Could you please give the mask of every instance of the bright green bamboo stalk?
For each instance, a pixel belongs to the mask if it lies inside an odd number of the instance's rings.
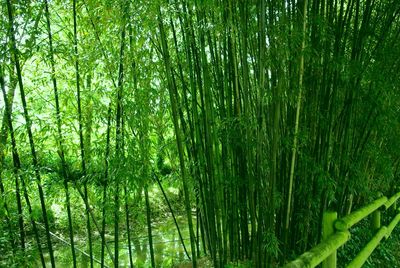
[[[322,228],[322,242],[325,241],[329,240],[332,235],[334,235],[335,231],[334,227],[334,223],[337,218],[337,212],[328,211],[323,213]],[[336,268],[337,262],[337,253],[338,252],[334,251],[323,261],[322,266],[322,268]]]
[[[300,56],[299,71],[298,94],[297,98],[296,109],[296,117],[295,122],[293,143],[291,163],[290,166],[290,172],[289,179],[288,194],[286,214],[285,227],[285,244],[287,244],[288,237],[289,233],[289,227],[291,214],[292,198],[293,185],[295,164],[297,151],[299,126],[300,115],[300,111],[302,99],[302,93],[304,85],[303,86],[304,66],[304,54],[306,39],[307,14],[308,4],[308,0],[304,0],[303,14],[302,39]]]

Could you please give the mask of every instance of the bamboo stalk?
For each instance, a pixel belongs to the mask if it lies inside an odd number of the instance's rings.
[[[74,239],[70,199],[68,184],[69,175],[67,170],[68,168],[65,159],[64,142],[64,138],[62,133],[61,124],[61,116],[59,100],[57,82],[55,75],[55,64],[53,46],[53,41],[50,22],[50,16],[48,4],[48,0],[45,0],[45,12],[47,27],[49,43],[51,71],[51,78],[53,85],[55,99],[57,128],[58,139],[57,143],[58,143],[59,154],[61,161],[65,195],[65,203],[67,208],[67,212],[69,232],[70,243],[72,256],[73,267],[76,268],[77,264],[76,259],[74,244]]]
[[[82,117],[81,96],[80,81],[79,60],[78,47],[77,24],[76,0],[73,0],[73,40],[75,63],[75,72],[77,99],[79,134],[79,140],[81,161],[81,165],[84,181],[83,185],[84,189],[83,194],[84,201],[86,208],[86,224],[88,239],[89,254],[93,257],[92,238],[92,234],[90,218],[90,207],[86,205],[88,205],[88,191],[86,178],[87,174],[86,165],[85,150],[83,132],[83,121]],[[93,258],[90,258],[90,267],[93,268]]]
[[[20,64],[18,51],[16,45],[15,35],[14,30],[14,21],[12,8],[11,1],[7,0],[7,4],[8,16],[10,26],[11,52],[13,56],[14,60],[15,68],[16,68],[18,81],[23,109],[24,116],[26,123],[26,130],[28,134],[29,142],[31,151],[32,163],[35,173],[39,195],[40,202],[43,216],[44,222],[46,229],[46,235],[47,243],[49,250],[51,265],[54,268],[55,264],[54,254],[51,240],[49,232],[50,232],[49,224],[48,220],[44,194],[43,189],[41,183],[41,177],[39,169],[38,162],[32,130],[32,124],[27,107],[26,97],[23,84],[22,77],[22,73]]]

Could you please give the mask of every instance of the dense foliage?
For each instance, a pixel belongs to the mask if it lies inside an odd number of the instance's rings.
[[[191,259],[193,267],[204,262],[203,256],[208,256],[216,268],[242,260],[254,267],[268,267],[282,264],[320,241],[322,212],[329,209],[338,211],[339,217],[372,200],[380,192],[391,196],[399,182],[400,142],[396,135],[400,130],[400,41],[400,0],[290,0],[283,1],[213,0],[130,1],[124,0],[18,1],[6,0],[1,2],[0,31],[1,132],[0,137],[0,250],[6,252],[0,259],[9,264],[26,265],[36,258],[45,266],[48,252],[51,266],[57,265],[53,245],[62,232],[74,267],[79,264],[76,244],[83,239],[91,267],[97,257],[101,265],[119,265],[121,243],[128,244],[129,265],[133,266],[138,227],[147,230],[151,266],[161,265],[154,256],[152,223],[167,215],[181,228],[187,227],[187,240],[179,234],[187,259]],[[163,190],[169,185],[179,189],[176,194]],[[185,214],[186,224],[180,224],[175,218]],[[159,202],[165,202],[165,208],[159,208]]]

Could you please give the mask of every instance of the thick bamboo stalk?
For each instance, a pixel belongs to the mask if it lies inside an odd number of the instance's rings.
[[[334,227],[334,223],[337,218],[337,212],[333,212],[329,211],[323,214],[322,231],[322,241],[326,241],[333,235],[335,231]],[[332,254],[327,257],[322,264],[322,268],[336,268],[337,258],[337,252],[333,250]]]
[[[381,211],[378,209],[376,210],[372,213],[371,226],[373,231],[379,230],[381,226]]]

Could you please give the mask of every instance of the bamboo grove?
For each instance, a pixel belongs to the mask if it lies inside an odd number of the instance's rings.
[[[0,39],[1,124],[0,149],[1,232],[5,238],[0,243],[0,249],[9,252],[9,258],[20,259],[28,247],[35,247],[42,266],[57,266],[53,235],[57,231],[49,219],[52,203],[60,202],[67,227],[64,232],[70,252],[72,267],[79,267],[76,244],[82,229],[90,266],[121,265],[121,244],[128,245],[129,265],[134,268],[135,234],[133,230],[141,216],[146,224],[150,264],[157,268],[153,243],[152,186],[160,187],[176,226],[187,258],[197,267],[197,261],[207,256],[217,268],[231,262],[248,260],[253,267],[276,267],[320,242],[322,212],[331,208],[343,216],[373,198],[377,191],[392,194],[399,182],[400,144],[396,136],[400,129],[400,2],[396,0],[229,0],[111,1],[107,0],[33,1],[3,0],[1,4]],[[163,187],[166,168],[179,185],[187,226],[180,226]],[[93,247],[96,236],[100,236],[100,251]],[[188,227],[188,240],[182,237],[180,229]],[[112,243],[108,243],[106,234],[113,234]],[[144,210],[137,212],[138,203]]]

